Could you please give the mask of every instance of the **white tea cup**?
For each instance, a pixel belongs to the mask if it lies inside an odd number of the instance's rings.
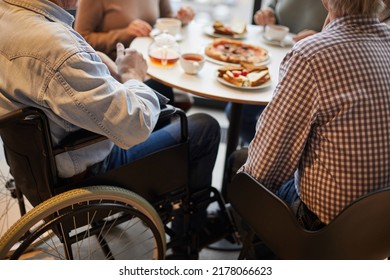
[[[180,56],[180,64],[183,69],[185,73],[194,75],[195,74],[196,74],[202,69],[205,62],[205,58],[203,55],[196,53],[185,53]]]
[[[266,39],[273,41],[282,41],[287,35],[289,31],[289,29],[287,26],[277,25],[266,25],[265,27],[265,31],[264,36],[265,34]]]
[[[173,36],[175,36],[180,32],[181,26],[181,21],[177,19],[171,18],[158,18],[156,22],[156,28],[161,32],[166,32]]]

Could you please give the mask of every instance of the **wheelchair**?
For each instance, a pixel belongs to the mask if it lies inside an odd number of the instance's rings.
[[[131,163],[98,175],[77,180],[64,180],[57,176],[55,156],[64,152],[82,148],[108,139],[83,129],[63,140],[58,146],[53,147],[48,120],[41,110],[29,107],[20,109],[3,116],[0,120],[0,135],[3,141],[5,157],[14,181],[7,182],[14,187],[6,189],[19,204],[22,217],[7,230],[0,240],[0,259],[62,259],[66,260],[81,259],[164,259],[168,250],[179,245],[185,248],[185,254],[187,259],[198,259],[200,249],[198,234],[193,232],[189,226],[191,216],[213,204],[218,205],[220,214],[227,221],[224,235],[220,239],[228,237],[235,242],[239,240],[233,219],[217,189],[212,187],[192,193],[188,189],[188,175],[189,167],[185,164],[189,156],[187,119],[184,112],[174,107],[168,106],[160,113],[159,123],[173,118],[181,123],[181,140],[179,144],[161,150]],[[179,215],[183,215],[183,228],[178,233],[172,226],[172,221]],[[25,211],[25,201],[32,205],[31,210]]]

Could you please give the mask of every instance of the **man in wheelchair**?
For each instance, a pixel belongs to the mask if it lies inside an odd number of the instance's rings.
[[[70,134],[81,129],[87,130],[106,137],[108,139],[81,149],[66,152],[55,157],[59,177],[77,180],[105,172],[136,160],[180,141],[181,129],[178,121],[174,121],[154,131],[160,112],[159,98],[155,92],[143,83],[146,76],[147,65],[141,54],[118,43],[114,77],[99,56],[71,26],[74,19],[64,10],[76,6],[77,0],[25,0],[19,1],[5,0],[0,2],[0,28],[4,36],[0,43],[1,78],[0,83],[0,116],[25,106],[40,108],[48,118],[54,146]],[[188,116],[189,162],[189,192],[210,187],[220,139],[220,127],[216,120],[204,113]],[[194,229],[202,229],[206,224],[206,208],[195,216],[190,226]],[[171,166],[172,172],[175,172],[175,166]]]

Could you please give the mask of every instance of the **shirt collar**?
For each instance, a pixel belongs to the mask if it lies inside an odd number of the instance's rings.
[[[57,22],[61,22],[66,24],[72,26],[74,19],[75,18],[59,6],[49,1],[45,0],[3,0],[9,4],[25,8],[40,14],[53,21]]]
[[[349,16],[341,17],[335,19],[328,24],[325,28],[324,30],[326,30],[334,28],[341,25],[361,25],[359,26],[368,25],[379,24],[380,22],[378,18],[359,15],[353,15]]]

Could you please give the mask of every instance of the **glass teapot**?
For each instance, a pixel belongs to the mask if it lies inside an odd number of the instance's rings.
[[[163,32],[154,38],[154,42],[150,46],[148,50],[148,54],[152,63],[156,65],[167,67],[174,65],[179,59],[180,55],[180,49],[174,37],[166,32]]]

